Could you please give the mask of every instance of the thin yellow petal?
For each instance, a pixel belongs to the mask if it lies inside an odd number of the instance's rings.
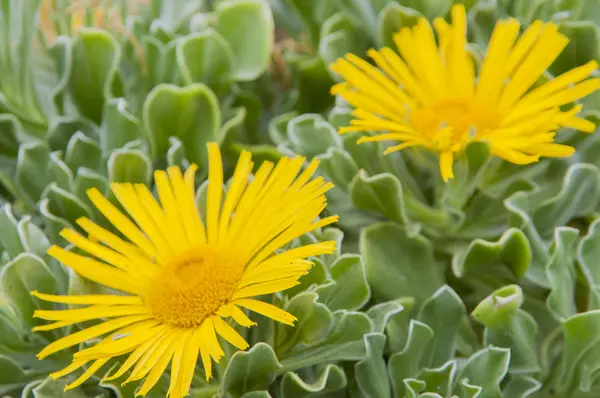
[[[214,321],[215,328],[218,335],[222,337],[237,348],[241,350],[244,350],[249,347],[248,343],[244,340],[242,336],[236,331],[219,316],[213,317]]]
[[[240,306],[257,313],[272,319],[278,322],[293,326],[297,318],[285,311],[271,304],[263,302],[258,300],[245,298],[236,300],[233,303]]]

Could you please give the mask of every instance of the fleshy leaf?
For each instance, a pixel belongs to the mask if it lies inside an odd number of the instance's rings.
[[[330,267],[330,271],[333,282],[316,287],[315,292],[319,294],[319,300],[326,305],[332,311],[340,309],[353,310],[357,310],[366,304],[370,297],[370,290],[366,280],[364,264],[361,257],[356,255],[344,255],[334,262]]]
[[[275,378],[275,373],[281,366],[278,361],[272,348],[268,345],[264,343],[259,343],[247,351],[239,351],[234,354],[231,359],[224,374],[222,384],[222,390],[228,392],[233,398],[242,397],[244,393],[249,391],[265,389],[272,383]]]

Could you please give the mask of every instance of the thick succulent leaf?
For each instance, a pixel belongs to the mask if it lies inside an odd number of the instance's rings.
[[[321,37],[318,48],[319,54],[323,60],[330,64],[340,57],[342,57],[348,53],[360,54],[364,54],[368,48],[369,44],[369,38],[362,30],[357,28],[348,14],[339,12],[329,17],[321,26]]]
[[[573,255],[575,244],[579,234],[578,230],[568,227],[559,227],[555,229],[554,242],[552,249],[552,256],[546,267],[547,276],[551,286],[551,291],[547,298],[546,303],[550,311],[557,319],[562,320],[566,319],[577,313],[575,301],[575,270],[573,260]]]
[[[57,281],[50,270],[41,258],[33,254],[23,253],[2,268],[0,272],[0,286],[3,296],[10,301],[17,311],[22,323],[29,329],[39,323],[33,317],[33,313],[35,309],[51,309],[51,305],[35,298],[31,296],[30,292],[34,290],[46,293],[53,293],[57,291]]]
[[[388,365],[388,371],[391,381],[394,393],[396,398],[403,398],[406,390],[404,380],[414,378],[418,373],[421,367],[420,365],[422,357],[426,350],[434,335],[433,330],[425,324],[415,320],[411,320],[406,344],[403,350],[392,355],[389,360]]]
[[[345,373],[339,366],[330,364],[321,369],[314,378],[314,381],[308,382],[302,379],[298,374],[291,372],[284,374],[282,378],[281,385],[280,396],[284,398],[315,398],[321,396],[326,396],[347,386],[347,378]]]
[[[10,204],[5,204],[0,211],[0,229],[2,232],[0,235],[0,246],[3,252],[6,252],[10,258],[14,258],[22,252],[24,251],[23,243],[19,234],[18,225],[17,221],[13,214],[12,208]]]
[[[108,178],[110,182],[123,182],[148,184],[150,182],[152,170],[152,164],[146,155],[141,151],[133,149],[119,149],[112,152],[107,162],[108,174]]]
[[[509,381],[503,389],[502,392],[504,397],[525,398],[531,396],[535,396],[535,393],[540,390],[541,383],[532,377],[520,375],[512,376]]]
[[[388,173],[380,174],[373,176],[368,176],[364,170],[360,170],[351,182],[348,188],[351,199],[356,208],[366,211],[382,214],[391,220],[401,224],[409,224],[404,202],[404,194],[402,186],[399,180],[393,175]]]
[[[234,64],[233,75],[236,80],[245,81],[254,80],[264,72],[269,61],[273,45],[274,22],[272,13],[267,3],[259,0],[223,0],[218,3],[216,8],[217,24],[216,29],[229,45],[234,56]]]
[[[360,247],[364,258],[367,278],[375,298],[381,301],[397,299],[401,296],[414,296],[419,304],[444,284],[441,270],[436,263],[433,254],[433,249],[429,241],[420,235],[411,235],[407,229],[399,225],[388,223],[381,223],[366,228],[361,232]]]
[[[79,168],[85,167],[94,170],[99,167],[101,156],[101,149],[97,142],[88,137],[81,132],[77,132],[69,141],[66,150],[64,158],[64,162],[70,169],[75,174]]]
[[[354,368],[356,380],[359,388],[365,398],[391,398],[391,391],[386,370],[386,364],[383,357],[386,339],[386,336],[380,333],[369,333],[364,336],[366,351],[365,358],[355,364]]]
[[[19,149],[18,161],[16,172],[15,183],[21,194],[31,206],[37,203],[41,196],[44,189],[50,181],[50,177],[48,174],[48,164],[50,160],[50,153],[47,147],[40,143],[23,144]]]
[[[466,309],[462,301],[456,292],[446,285],[439,289],[429,298],[425,301],[418,314],[417,319],[430,327],[434,334],[431,341],[422,355],[421,360],[422,366],[432,368],[441,366],[455,356],[456,344],[456,340],[460,325],[466,314]]]
[[[502,398],[501,390],[499,385],[506,375],[511,355],[509,349],[493,347],[494,346],[484,349],[476,353],[468,359],[458,374],[455,380],[454,393],[458,393],[461,389],[461,385],[468,390],[473,391],[474,387],[468,387],[466,383],[472,386],[476,386],[481,388],[479,395],[474,395],[480,398]]]
[[[122,98],[114,98],[105,102],[102,123],[100,127],[100,144],[104,157],[113,150],[120,148],[130,142],[141,138],[143,133],[140,123],[135,116],[131,114],[127,107],[127,101]]]
[[[332,147],[341,147],[341,140],[332,126],[319,115],[315,114],[306,114],[295,118],[289,121],[287,125],[287,136],[291,143],[292,147],[295,152],[308,158],[312,158],[316,156],[327,152]]]
[[[68,84],[69,92],[80,114],[96,123],[100,124],[103,114],[104,102],[113,96],[112,91],[112,86],[120,56],[120,50],[113,36],[106,31],[91,28],[81,30],[75,39],[72,48],[71,65]]]
[[[171,85],[159,85],[148,96],[144,104],[144,123],[152,145],[152,153],[155,158],[166,155],[169,148],[169,137],[174,136],[178,137],[185,146],[187,158],[198,165],[201,169],[205,169],[207,165],[206,143],[215,140],[221,126],[221,114],[216,96],[208,87],[200,83],[181,88]]]
[[[334,262],[329,269],[333,281],[329,283],[318,286],[315,291],[319,296],[319,301],[325,304],[332,312],[339,309],[352,310],[357,310],[364,306],[368,301],[370,297],[370,289],[366,279],[364,264],[361,257],[357,255],[343,255]]]
[[[403,304],[402,304],[404,300],[396,300],[387,302],[379,303],[368,309],[365,313],[372,319],[373,325],[373,332],[378,333],[383,333],[386,329],[391,318],[403,311],[405,311]]]
[[[177,48],[177,63],[182,74],[185,84],[203,83],[218,92],[226,88],[232,79],[235,57],[230,46],[224,38],[214,30],[209,28],[199,33],[187,36],[178,41]]]
[[[272,383],[275,378],[275,374],[281,366],[279,363],[275,354],[270,346],[264,343],[259,343],[247,351],[239,351],[234,354],[230,361],[224,374],[221,387],[223,392],[227,392],[232,398],[242,397],[247,392],[265,389]]]
[[[409,28],[414,26],[422,16],[418,11],[413,8],[407,7],[391,1],[381,12],[378,17],[378,21],[377,25],[378,29],[378,41],[381,45],[394,48],[393,35],[400,31],[403,28],[407,27]]]

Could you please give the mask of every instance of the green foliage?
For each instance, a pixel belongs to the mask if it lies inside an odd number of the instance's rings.
[[[239,331],[252,345],[246,352],[236,352],[229,346],[210,383],[199,365],[192,383],[191,397],[269,398],[506,398],[595,397],[600,395],[600,139],[598,134],[561,133],[561,139],[578,150],[567,160],[548,159],[523,167],[495,159],[485,143],[470,144],[455,164],[455,179],[442,183],[435,158],[421,149],[383,155],[383,143],[356,144],[356,134],[338,135],[336,130],[351,118],[351,108],[329,91],[339,78],[329,71],[330,64],[350,51],[362,57],[370,47],[394,46],[391,35],[423,18],[447,17],[452,3],[464,3],[468,11],[469,39],[476,58],[484,54],[495,22],[513,16],[525,27],[537,19],[554,21],[571,42],[547,73],[549,77],[600,57],[600,6],[596,0],[367,0],[153,0],[130,11],[124,1],[86,2],[82,28],[73,25],[71,2],[57,1],[50,35],[38,0],[0,0],[0,341],[0,396],[31,398],[134,397],[135,386],[100,380],[124,360],[112,360],[85,385],[64,393],[69,378],[54,381],[47,376],[67,365],[78,346],[40,362],[35,356],[44,346],[77,328],[32,334],[34,310],[52,307],[30,295],[30,291],[82,294],[103,292],[100,287],[74,274],[45,253],[52,244],[67,245],[58,232],[85,216],[109,229],[109,225],[91,203],[86,192],[95,187],[111,199],[111,182],[152,183],[154,170],[172,166],[199,165],[197,204],[201,209],[206,200],[207,142],[218,141],[224,154],[226,181],[242,149],[252,152],[255,163],[297,155],[320,160],[319,174],[336,185],[328,194],[327,213],[341,216],[337,226],[307,235],[293,244],[333,240],[339,243],[335,254],[313,258],[314,266],[297,287],[265,298],[299,318],[294,328],[259,317],[256,327]],[[600,97],[597,93],[583,100],[589,121],[600,122]],[[166,374],[148,396],[165,397],[169,382]]]

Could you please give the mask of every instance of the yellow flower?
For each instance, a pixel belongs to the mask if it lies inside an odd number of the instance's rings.
[[[576,116],[581,109],[580,104],[564,111],[561,107],[586,96],[600,87],[600,78],[586,79],[599,67],[595,60],[574,69],[536,88],[532,88],[568,43],[567,37],[559,33],[555,24],[536,21],[518,38],[520,26],[515,19],[500,21],[495,27],[481,67],[476,73],[472,58],[467,49],[466,31],[467,27],[464,5],[455,5],[452,9],[452,25],[439,17],[433,23],[438,39],[438,46],[431,25],[424,17],[412,28],[404,28],[392,37],[400,54],[389,48],[367,52],[378,68],[350,53],[334,63],[331,69],[346,81],[332,87],[332,94],[341,96],[355,108],[350,126],[340,129],[339,133],[371,131],[385,131],[381,135],[360,137],[359,142],[384,141],[390,140],[402,142],[386,149],[385,153],[420,145],[440,153],[440,173],[445,181],[453,177],[452,166],[455,154],[463,150],[469,141],[484,141],[489,143],[492,154],[515,164],[526,164],[538,161],[539,157],[568,157],[575,151],[572,147],[553,143],[555,130],[561,127],[569,127],[592,133],[595,127],[592,123]]]
[[[35,331],[46,331],[96,319],[103,320],[98,324],[73,333],[50,344],[37,355],[39,359],[94,338],[101,338],[100,342],[74,354],[72,365],[50,376],[57,379],[85,366],[89,366],[67,389],[79,386],[113,357],[129,355],[121,367],[107,379],[116,379],[132,369],[126,382],[144,379],[137,395],[145,395],[156,383],[171,362],[170,397],[184,397],[188,394],[198,355],[203,363],[207,380],[211,377],[212,361],[218,362],[224,355],[218,336],[241,350],[248,348],[247,342],[225,319],[229,318],[245,328],[254,325],[242,309],[246,309],[291,326],[297,318],[277,307],[252,298],[285,290],[298,284],[298,279],[313,266],[306,258],[334,252],[335,241],[311,244],[279,252],[280,248],[304,234],[337,221],[337,216],[315,220],[326,207],[325,192],[333,186],[319,177],[309,181],[318,166],[316,159],[300,173],[304,158],[282,158],[275,167],[270,161],[263,163],[250,183],[249,176],[253,168],[250,152],[241,153],[227,195],[222,199],[223,174],[220,149],[213,143],[208,145],[209,165],[206,223],[203,222],[194,202],[194,178],[196,167],[192,166],[182,175],[178,166],[154,173],[160,204],[144,184],[114,183],[111,189],[132,220],[121,212],[94,188],[87,193],[98,210],[127,238],[127,241],[82,217],[77,224],[89,234],[89,239],[70,229],[63,230],[61,235],[72,244],[95,258],[80,255],[56,246],[49,249],[49,254],[83,277],[114,290],[116,294],[60,296],[31,292],[36,298],[51,302],[87,306],[73,309],[34,312],[35,317],[56,322],[36,327]]]

